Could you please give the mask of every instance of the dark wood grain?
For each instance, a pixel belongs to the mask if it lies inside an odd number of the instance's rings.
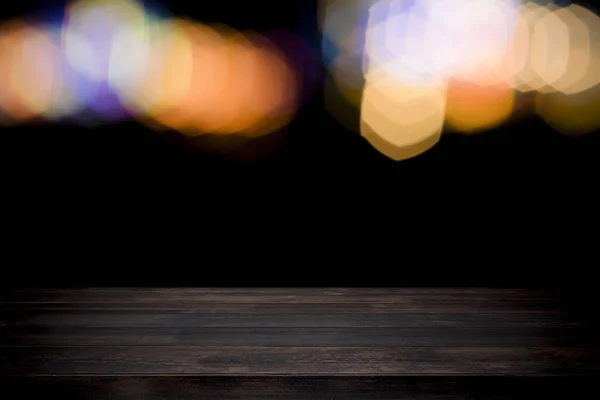
[[[260,327],[243,328],[177,327],[72,327],[53,327],[11,326],[0,330],[0,346],[173,346],[301,346],[334,347],[339,346],[376,347],[381,346],[408,347],[531,347],[594,346],[598,341],[599,329],[555,327],[530,327],[522,328],[514,327],[490,328],[485,326],[470,328],[459,327],[433,328],[395,328],[373,327],[345,328],[327,328],[323,327],[301,328],[280,327],[276,328]]]
[[[116,400],[160,399],[230,400],[234,399],[255,400],[330,400],[334,399],[355,400],[396,400],[400,399],[423,400],[494,400],[571,399],[598,398],[598,386],[594,379],[582,377],[490,377],[462,377],[458,378],[426,377],[219,377],[38,377],[0,378],[0,386],[10,399],[16,398],[37,399],[54,397],[65,400],[77,399]]]
[[[585,326],[585,321],[571,319],[564,315],[553,313],[470,313],[371,313],[366,305],[357,310],[347,309],[343,304],[332,307],[323,307],[319,304],[305,305],[283,304],[276,306],[278,313],[268,312],[263,314],[258,309],[248,314],[244,305],[240,305],[237,310],[230,308],[230,312],[220,312],[218,305],[212,312],[197,312],[193,311],[178,313],[155,311],[131,311],[127,309],[108,311],[93,310],[64,312],[56,311],[4,310],[0,311],[0,318],[4,326],[67,327],[73,328],[84,327],[98,327],[144,328],[161,327],[179,328],[188,327],[200,328],[211,327],[238,328],[281,327],[299,328],[306,327],[353,328],[363,327],[428,328],[476,328],[499,329],[508,327],[517,328],[544,328]]]
[[[489,348],[463,347],[302,347],[232,346],[108,347],[0,347],[0,361],[4,374],[27,375],[104,375],[108,374],[143,375],[369,375],[532,375],[564,375],[597,373],[600,349],[508,347]]]
[[[393,304],[397,307],[401,307],[407,312],[415,312],[449,310],[456,312],[478,313],[487,310],[508,310],[515,313],[522,309],[536,310],[555,306],[556,298],[554,291],[525,289],[445,288],[272,288],[122,288],[36,289],[16,289],[2,292],[0,300],[5,303],[50,303],[89,304],[96,303],[104,305],[129,303],[134,304],[152,304],[159,309],[163,307],[179,307],[183,304],[204,303],[266,304],[299,303],[326,304],[331,303],[339,304],[364,303]]]
[[[36,380],[43,376],[148,376],[223,376],[263,379],[274,375],[287,377],[310,376],[324,378],[338,375],[354,379],[372,377],[442,376],[447,377],[484,376],[591,376],[600,372],[599,318],[582,307],[590,299],[576,296],[568,297],[554,290],[528,289],[418,289],[304,289],[112,288],[88,288],[84,289],[14,289],[0,294],[0,375],[7,377],[27,376]]]
[[[207,313],[216,312],[229,313],[233,312],[277,314],[281,312],[282,307],[288,308],[292,306],[299,309],[313,309],[317,303],[324,313],[333,311],[355,313],[366,312],[379,314],[446,313],[459,313],[463,314],[482,313],[526,314],[549,313],[560,313],[560,310],[548,303],[522,303],[518,305],[493,301],[483,302],[474,299],[472,304],[465,302],[457,303],[447,302],[443,299],[438,303],[423,304],[424,302],[412,304],[401,296],[397,302],[392,302],[389,298],[384,302],[370,300],[348,302],[345,298],[333,297],[322,297],[324,302],[310,301],[305,302],[300,298],[295,302],[273,300],[273,302],[254,302],[254,298],[246,304],[241,298],[238,302],[220,302],[209,299],[205,300],[194,300],[143,302],[114,301],[106,302],[69,301],[51,302],[0,302],[0,310],[60,311],[66,312],[89,311],[121,311],[125,309],[140,312],[148,311],[168,313],[187,313],[192,312]]]

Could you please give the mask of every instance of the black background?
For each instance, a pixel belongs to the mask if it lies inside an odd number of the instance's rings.
[[[65,125],[23,126],[0,130],[3,281],[11,285],[180,285],[184,286],[241,285],[459,286],[582,285],[591,280],[590,268],[597,264],[597,202],[599,134],[576,138],[563,137],[537,119],[518,121],[476,136],[447,135],[426,154],[399,163],[389,160],[356,134],[342,127],[323,109],[323,88],[318,85],[295,119],[282,133],[243,150],[225,155],[197,148],[173,133],[160,133],[133,122],[82,129]],[[191,17],[202,22],[221,22],[238,29],[251,29],[263,32],[286,28],[320,55],[316,0],[252,1],[169,2],[165,6],[173,16]],[[60,3],[20,1],[3,8],[4,18],[26,14],[35,18],[60,15]],[[247,156],[269,145],[274,139],[274,150],[261,158]]]

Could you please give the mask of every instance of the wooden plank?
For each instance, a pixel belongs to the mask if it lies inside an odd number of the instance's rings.
[[[257,400],[279,400],[283,399],[298,400],[329,400],[333,399],[356,400],[395,400],[402,399],[425,400],[471,400],[480,399],[495,400],[568,399],[599,398],[598,386],[593,379],[582,377],[491,377],[462,377],[458,378],[424,377],[50,377],[0,378],[0,396],[4,398],[59,398],[64,400],[88,398],[99,400],[151,399],[230,400],[234,399]]]
[[[50,312],[63,311],[69,312],[86,311],[119,311],[123,310],[177,313],[231,313],[235,312],[276,314],[289,310],[311,310],[318,309],[322,312],[355,313],[365,312],[377,314],[412,313],[484,313],[495,312],[517,314],[551,313],[565,313],[561,309],[554,307],[548,302],[544,303],[534,301],[521,303],[517,305],[506,302],[447,302],[430,298],[426,302],[423,298],[420,302],[397,301],[383,302],[334,302],[330,301],[322,303],[312,302],[283,303],[271,302],[250,302],[246,303],[220,302],[209,300],[184,301],[136,302],[112,302],[108,303],[98,302],[8,302],[0,303],[0,312],[19,311],[25,310],[30,311]]]
[[[142,346],[296,346],[335,347],[339,346],[374,347],[380,346],[433,347],[549,347],[572,346],[592,346],[598,343],[598,329],[592,330],[585,328],[547,328],[543,327],[517,328],[509,326],[497,329],[481,328],[324,328],[267,328],[263,327],[241,328],[133,328],[111,327],[106,328],[72,327],[45,328],[16,326],[0,328],[0,346]]]
[[[277,308],[278,312],[261,313],[258,309],[248,314],[242,305],[237,312],[220,312],[218,306],[211,312],[187,312],[177,313],[157,311],[132,311],[125,309],[109,311],[52,311],[4,310],[0,311],[0,325],[5,326],[25,326],[55,328],[60,327],[80,328],[85,327],[98,327],[148,328],[157,327],[182,328],[225,327],[237,328],[268,327],[294,327],[303,328],[314,327],[337,328],[367,327],[434,328],[499,329],[508,327],[517,328],[544,328],[592,326],[591,322],[569,318],[569,316],[552,312],[526,313],[429,313],[370,313],[368,306],[353,310],[347,309],[342,305],[328,309],[317,304],[300,306],[292,305],[282,305]]]
[[[215,346],[195,347],[174,346],[164,347],[127,347],[0,347],[0,363],[3,375],[230,375],[347,375],[351,376],[404,375],[414,376],[423,375],[455,376],[468,375],[484,376],[491,375],[516,375],[529,376],[591,374],[599,373],[598,364],[600,348],[560,348],[500,347],[491,348],[455,347],[276,347]]]
[[[132,303],[151,303],[169,307],[200,302],[223,303],[243,303],[247,304],[264,303],[286,304],[305,303],[321,304],[330,303],[393,303],[408,310],[431,307],[438,311],[440,307],[467,308],[475,312],[481,311],[480,307],[487,309],[504,309],[517,310],[523,308],[537,309],[554,305],[556,299],[553,291],[532,289],[440,288],[281,288],[83,288],[72,289],[26,288],[6,291],[0,295],[0,300],[4,303],[96,303],[109,304]]]

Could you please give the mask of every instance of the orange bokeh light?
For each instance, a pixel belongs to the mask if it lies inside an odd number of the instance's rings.
[[[474,133],[500,125],[510,117],[514,108],[514,89],[508,85],[481,85],[471,82],[449,80],[447,88],[446,121],[450,128],[463,133]]]
[[[151,64],[155,65],[147,76],[143,85],[141,107],[152,119],[160,124],[189,136],[196,136],[207,133],[216,134],[231,134],[236,133],[251,137],[269,133],[287,123],[297,107],[296,99],[295,75],[285,59],[270,42],[258,35],[246,35],[222,26],[209,27],[183,20],[174,20],[170,24],[168,33],[157,40],[152,47]]]
[[[53,62],[52,52],[57,51],[51,40],[43,31],[30,26],[20,21],[11,21],[0,28],[0,108],[15,122],[20,122],[39,116],[49,106],[53,96],[53,90],[57,83],[57,67]]]

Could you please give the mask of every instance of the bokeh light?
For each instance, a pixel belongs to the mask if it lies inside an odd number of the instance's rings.
[[[518,8],[514,0],[483,0],[479,1],[445,0],[434,1],[424,0],[410,2],[393,0],[378,2],[371,7],[365,54],[369,63],[389,66],[391,73],[400,79],[423,83],[445,80],[452,76],[460,75],[463,80],[488,69],[495,70],[500,60],[504,60],[510,46],[518,15]]]
[[[93,87],[89,85],[83,77],[75,71],[67,60],[65,54],[61,51],[62,31],[61,26],[46,25],[44,29],[53,42],[53,51],[47,55],[46,62],[55,66],[55,73],[54,78],[56,83],[53,87],[53,92],[52,99],[42,113],[43,117],[49,120],[54,121],[68,119],[78,115],[82,110],[86,108],[90,99],[94,94]]]
[[[559,93],[561,92],[539,94],[536,100],[536,111],[541,118],[558,132],[570,136],[581,136],[596,131],[600,129],[600,85],[596,85],[584,91],[571,94]]]
[[[566,94],[573,94],[590,89],[600,83],[600,17],[589,10],[577,5],[572,5],[567,8],[557,11],[557,15],[565,22],[569,29],[571,46],[570,50],[568,66],[564,75],[553,83],[554,89]]]
[[[548,1],[501,0],[322,0],[318,9],[322,43],[322,61],[326,68],[324,106],[342,125],[358,132],[382,153],[395,160],[413,157],[434,146],[443,132],[482,133],[530,110],[561,134],[578,136],[600,129],[597,110],[600,99],[600,16],[578,4],[560,6]],[[158,15],[137,0],[79,0],[68,3],[61,21],[29,23],[29,19],[16,19],[0,24],[0,122],[7,124],[65,120],[89,125],[134,118],[156,129],[182,133],[181,137],[215,143],[222,137],[233,138],[226,143],[241,143],[285,128],[316,86],[317,68],[310,47],[288,32],[241,32],[227,26]]]
[[[283,32],[277,32],[277,40],[290,48],[285,52],[267,37],[251,32],[238,32],[224,25],[207,26],[188,19],[160,17],[136,0],[81,0],[68,3],[61,22],[28,25],[24,20],[9,21],[0,26],[0,115],[4,123],[15,123],[33,120],[70,121],[80,124],[99,124],[133,117],[156,128],[174,130],[189,136],[204,134],[239,134],[249,137],[261,136],[280,129],[288,123],[314,83],[314,72],[308,65],[306,49]],[[297,73],[290,60],[303,60],[302,71]]]
[[[143,7],[133,0],[84,0],[71,3],[67,9],[63,35],[63,45],[67,59],[76,70],[95,82],[107,82],[111,73],[115,81],[121,81],[123,76],[131,76],[131,71],[137,71],[135,63],[139,62],[139,38],[143,39],[143,34],[145,26],[145,13]],[[126,56],[123,51],[123,47],[130,49]]]
[[[476,83],[453,80],[448,82],[447,97],[446,122],[449,128],[455,131],[465,133],[477,133],[497,126],[504,122],[511,116],[515,102],[515,96],[513,88],[508,85],[481,85]]]
[[[405,85],[387,73],[387,69],[381,69],[375,73],[370,74],[365,86],[361,110],[361,133],[375,148],[388,157],[395,160],[401,160],[413,157],[431,148],[439,141],[442,131],[444,120],[446,99],[445,86],[435,85]]]
[[[153,26],[150,32],[150,42],[147,66],[139,75],[139,79],[136,84],[131,86],[125,97],[125,103],[143,118],[147,116],[160,121],[169,110],[176,109],[179,103],[187,93],[191,82],[193,69],[193,45],[184,28],[188,22],[182,20],[164,20]]]
[[[52,52],[55,50],[51,39],[44,31],[28,25],[20,21],[12,21],[1,28],[0,41],[0,106],[13,122],[23,121],[40,116],[52,100],[52,96],[57,67],[52,61]]]
[[[592,110],[598,106],[598,91],[596,87],[600,82],[600,18],[593,12],[580,5],[572,4],[561,7],[551,2],[508,0],[465,1],[461,0],[376,0],[361,2],[342,2],[334,0],[322,0],[320,20],[323,37],[323,56],[331,77],[326,82],[325,105],[329,112],[346,127],[355,128],[355,114],[360,113],[360,132],[381,152],[395,159],[407,158],[431,147],[440,131],[440,110],[443,109],[444,132],[481,133],[494,128],[515,117],[524,116],[533,111],[560,133],[578,135],[600,129],[600,125]],[[357,73],[356,54],[362,54],[361,72]],[[430,125],[410,122],[411,115],[417,121],[429,121]],[[429,96],[431,100],[416,107],[420,100]],[[414,148],[409,145],[411,140],[423,144]],[[424,117],[428,112],[437,117],[430,119]],[[386,84],[376,84],[382,79]]]
[[[269,41],[258,35],[246,35],[221,26],[211,27],[180,19],[166,22],[156,29],[149,56],[149,67],[141,84],[137,86],[135,94],[129,97],[128,102],[133,104],[136,111],[148,116],[154,121],[164,126],[190,136],[195,136],[208,133],[217,134],[242,134],[248,136],[267,134],[287,123],[297,107],[296,82],[293,70],[284,57]]]

